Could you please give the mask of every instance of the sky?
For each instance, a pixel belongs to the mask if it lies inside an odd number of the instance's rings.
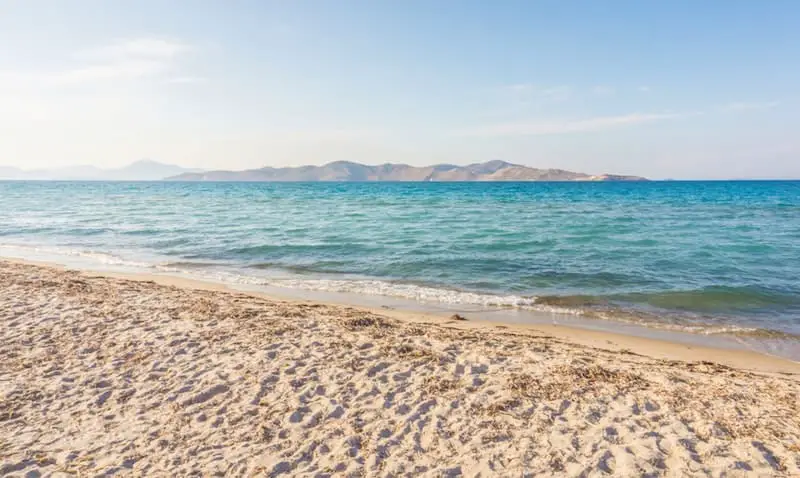
[[[374,164],[400,162],[416,165],[444,163],[464,164],[499,159],[534,167],[641,175],[653,178],[800,178],[800,3],[794,0],[575,1],[406,0],[402,1],[136,0],[0,0],[0,165],[32,169],[82,164],[113,168],[145,158],[188,167],[230,169],[317,164],[345,160]]]

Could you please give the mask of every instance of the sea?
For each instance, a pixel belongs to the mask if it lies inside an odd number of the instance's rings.
[[[374,305],[460,311],[513,322],[553,322],[604,329],[634,330],[647,334],[682,334],[695,343],[707,343],[715,337],[800,360],[800,181],[747,181],[366,183],[59,182],[0,181],[0,256],[44,260],[92,269],[110,269],[187,276],[250,289],[277,290],[299,297],[342,297]]]

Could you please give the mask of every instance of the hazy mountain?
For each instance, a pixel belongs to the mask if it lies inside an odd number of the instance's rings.
[[[183,173],[166,179],[174,181],[639,181],[647,179],[641,177],[605,174],[601,175],[593,175],[556,169],[539,169],[495,160],[484,163],[478,163],[462,166],[443,164],[424,167],[417,167],[404,164],[385,164],[373,166],[343,161],[334,162],[321,166],[310,166],[275,168],[269,167],[240,171],[211,171],[196,173]]]
[[[151,160],[140,160],[124,167],[113,169],[105,169],[92,166],[78,166],[50,169],[30,170],[8,167],[0,167],[0,179],[58,180],[158,180],[185,173],[195,173],[201,171],[196,169],[189,169],[178,166],[156,162]]]
[[[5,179],[25,179],[26,172],[17,168],[0,166],[0,180]]]
[[[108,175],[116,177],[121,180],[159,180],[168,177],[185,173],[192,173],[201,172],[202,170],[195,168],[184,168],[179,166],[157,162],[150,160],[141,160],[119,169],[106,171]]]

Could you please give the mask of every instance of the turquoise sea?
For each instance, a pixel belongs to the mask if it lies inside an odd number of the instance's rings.
[[[47,255],[77,258],[103,265],[191,275],[242,284],[393,297],[426,303],[529,310],[712,334],[750,334],[785,337],[800,336],[800,181],[743,181],[737,182],[547,183],[220,183],[118,182],[0,182],[0,255]]]

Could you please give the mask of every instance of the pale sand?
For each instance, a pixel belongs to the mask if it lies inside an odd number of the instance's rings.
[[[752,353],[696,348],[559,327],[511,327],[325,304],[301,303],[226,291],[218,287],[158,278],[158,282],[95,275],[0,260],[0,475],[21,476],[57,475],[226,476],[460,476],[580,476],[789,476],[800,474],[800,365]]]

